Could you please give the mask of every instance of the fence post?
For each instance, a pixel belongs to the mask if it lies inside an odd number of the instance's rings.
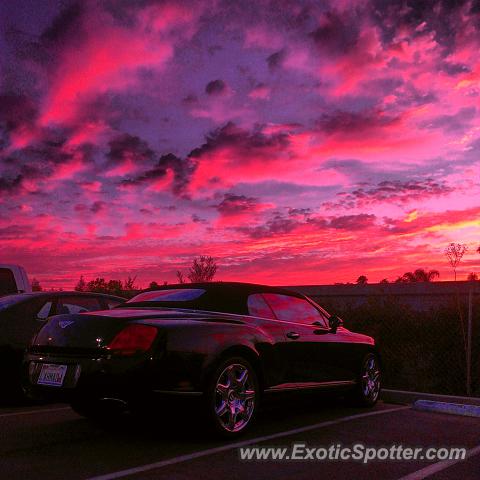
[[[466,366],[467,370],[466,373],[466,383],[467,395],[470,396],[471,394],[472,380],[472,307],[473,297],[472,286],[470,286],[468,297],[468,310],[467,331],[466,354]]]

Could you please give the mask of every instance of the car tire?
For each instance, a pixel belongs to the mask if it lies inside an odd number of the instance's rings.
[[[257,413],[260,399],[260,391],[257,373],[251,364],[244,357],[230,357],[220,362],[208,381],[204,394],[206,417],[210,429],[217,435],[227,438],[235,438],[246,432],[251,426]]]
[[[353,405],[363,407],[372,407],[378,400],[381,388],[381,372],[379,359],[377,355],[370,353],[363,358],[356,386],[347,398]]]

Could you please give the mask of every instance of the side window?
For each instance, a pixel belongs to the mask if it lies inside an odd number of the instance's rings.
[[[279,320],[295,322],[305,324],[312,324],[317,321],[322,323],[322,325],[326,326],[326,320],[322,314],[312,305],[305,299],[285,295],[268,293],[263,295]]]
[[[51,313],[53,300],[46,298],[31,298],[16,305],[10,310],[12,321],[5,324],[9,337],[14,345],[23,347],[22,349],[27,345],[42,326]],[[2,329],[2,335],[4,334]]]
[[[248,310],[250,315],[260,317],[266,318],[275,319],[275,317],[272,310],[266,302],[261,294],[253,294],[248,296]]]
[[[4,295],[16,293],[18,291],[16,282],[13,273],[10,269],[4,268],[0,268],[0,295]]]
[[[46,320],[50,314],[52,307],[52,301],[47,301],[49,302],[44,303],[37,312],[36,315],[37,320]]]
[[[97,311],[102,309],[101,305],[98,299],[94,297],[80,296],[76,297],[72,296],[70,297],[59,297],[57,304],[57,314],[74,314],[91,311]]]

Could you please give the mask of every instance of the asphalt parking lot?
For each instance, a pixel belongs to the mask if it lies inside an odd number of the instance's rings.
[[[265,407],[254,428],[238,441],[228,443],[206,437],[188,414],[178,422],[171,417],[153,417],[141,424],[137,419],[126,417],[106,428],[97,426],[77,415],[65,405],[53,405],[0,408],[0,477],[11,479],[87,479],[104,480],[120,478],[133,479],[254,479],[305,479],[316,478],[341,479],[389,479],[476,480],[480,479],[480,418],[465,417],[415,411],[406,406],[380,403],[373,409],[367,410],[348,407],[334,400],[302,397],[281,399]],[[467,447],[470,458],[449,464],[444,462],[420,460],[375,460],[364,464],[357,461],[279,460],[248,461],[240,460],[239,446],[290,446],[297,442],[311,447],[324,447],[334,444],[350,445],[361,443],[370,447],[389,447],[397,443],[407,447]]]

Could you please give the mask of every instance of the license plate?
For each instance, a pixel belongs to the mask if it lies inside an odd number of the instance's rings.
[[[67,370],[67,365],[47,364],[43,364],[36,384],[54,386],[62,386]]]

